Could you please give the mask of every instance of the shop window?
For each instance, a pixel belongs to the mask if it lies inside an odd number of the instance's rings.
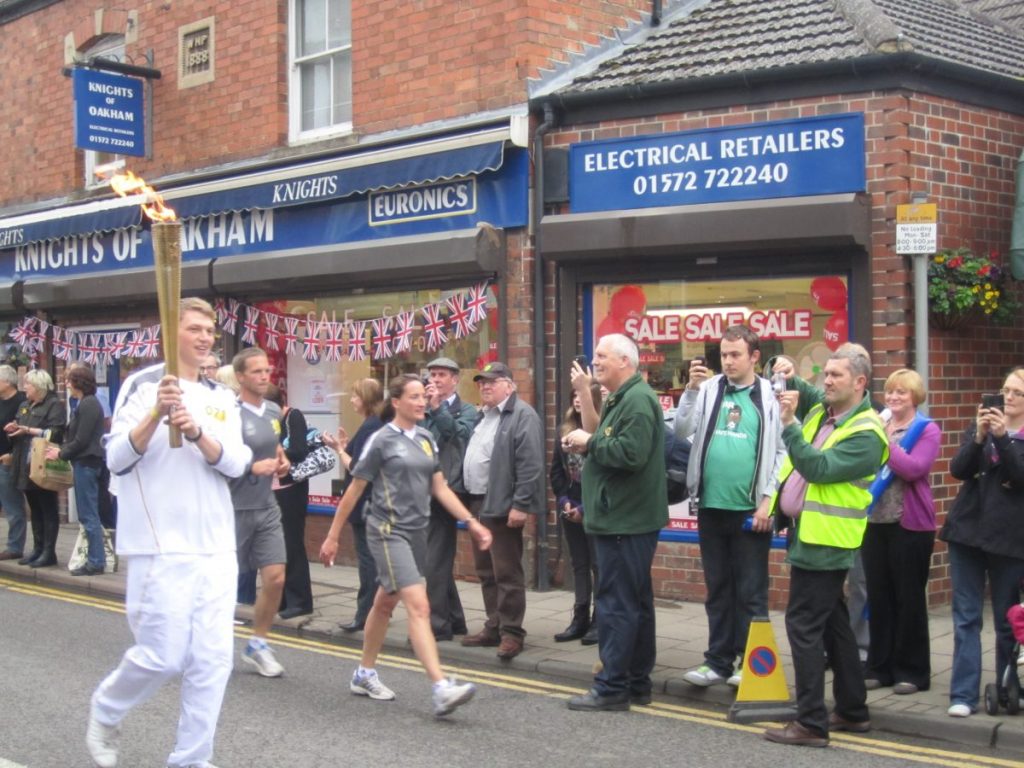
[[[760,335],[762,364],[782,353],[795,359],[800,376],[818,383],[830,351],[848,339],[847,277],[835,276],[703,281],[670,280],[651,283],[593,285],[588,299],[593,311],[586,327],[595,329],[590,348],[599,336],[615,332],[626,333],[639,342],[642,369],[646,371],[650,385],[660,394],[666,412],[674,408],[684,387],[690,359],[702,355],[713,370],[720,371],[719,343],[724,329],[730,324],[747,323]]]
[[[293,0],[290,6],[290,135],[293,140],[313,139],[332,134],[350,131],[352,126],[352,50],[350,0]]]
[[[285,390],[289,405],[301,409],[311,426],[334,432],[341,426],[351,436],[363,420],[350,403],[353,384],[363,378],[374,378],[386,387],[388,381],[398,374],[427,375],[426,364],[440,356],[451,358],[462,367],[458,393],[466,402],[478,403],[479,397],[472,375],[487,362],[497,359],[497,307],[495,290],[487,289],[487,318],[461,339],[456,338],[450,316],[442,313],[448,336],[447,342],[437,349],[430,349],[420,309],[428,305],[444,304],[448,298],[464,291],[420,290],[350,296],[276,300],[257,302],[253,305],[262,312],[300,319],[300,333],[304,329],[307,318],[318,323],[365,323],[365,359],[351,360],[347,354],[350,324],[345,326],[345,352],[339,362],[328,361],[322,353],[311,363],[306,357],[300,341],[293,354],[287,354],[282,343],[280,350],[267,354],[274,369],[273,381]],[[384,357],[375,355],[373,320],[397,315],[411,310],[415,311],[409,351]],[[332,503],[332,480],[341,479],[341,469],[311,478],[310,493],[312,505]],[[265,327],[261,326],[258,339],[261,347],[267,350]]]
[[[95,188],[106,186],[109,175],[123,168],[125,164],[124,156],[119,154],[92,150],[84,150],[84,183],[86,188]],[[121,61],[125,61],[125,43],[123,35],[108,35],[84,52],[83,59],[98,56]]]

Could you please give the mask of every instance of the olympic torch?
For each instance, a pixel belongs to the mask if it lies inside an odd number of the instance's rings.
[[[177,220],[175,211],[165,206],[160,195],[142,179],[128,171],[112,177],[110,185],[119,196],[138,194],[145,196],[141,206],[144,213],[152,222],[151,233],[163,352],[166,374],[178,377],[178,330],[180,318],[181,284],[181,223]],[[169,444],[171,448],[182,447],[182,435],[178,428],[169,425]]]

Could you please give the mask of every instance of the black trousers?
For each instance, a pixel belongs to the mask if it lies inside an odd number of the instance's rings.
[[[861,550],[866,578],[868,601],[870,609],[870,642],[866,677],[877,679],[884,685],[905,682],[912,683],[922,690],[928,690],[930,683],[930,647],[927,606],[927,586],[935,535],[933,531],[913,531],[905,529],[898,523],[869,523]]]
[[[286,567],[285,582],[280,609],[293,608],[309,611],[313,611],[313,601],[308,557],[305,546],[305,531],[308,497],[308,480],[275,490],[275,497],[280,508],[286,551]]]
[[[33,551],[54,552],[59,530],[58,496],[56,492],[40,488],[30,483],[30,488],[25,491],[25,497],[30,510],[31,526],[33,537]]]
[[[857,647],[843,593],[847,570],[812,571],[793,566],[791,570],[790,595],[786,613],[786,627],[794,664],[797,700],[797,721],[819,735],[828,735],[828,714],[824,698],[825,674],[825,656],[827,652],[833,671],[833,692],[836,713],[849,720],[859,722],[869,719],[864,680]]]
[[[593,537],[598,565],[598,579],[595,604],[599,623],[599,653],[603,668],[594,678],[594,688],[601,696],[629,692],[635,695],[650,694],[652,687],[651,675],[656,659],[655,617],[651,569],[660,531],[650,533],[630,535],[597,535]]]
[[[590,608],[593,592],[593,586],[597,580],[597,561],[592,538],[585,533],[582,523],[577,523],[560,518],[568,547],[569,556],[574,579],[574,605]]]
[[[454,577],[454,564],[456,555],[458,530],[456,521],[439,502],[432,498],[430,518],[428,526],[425,572],[426,587],[431,614],[431,626],[435,637],[445,637],[466,632],[466,620]]]

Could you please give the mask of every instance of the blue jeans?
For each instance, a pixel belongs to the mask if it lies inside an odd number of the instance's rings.
[[[26,535],[26,501],[23,493],[15,485],[10,466],[0,465],[0,504],[8,522],[8,532],[7,551],[14,553],[23,553]]]
[[[603,668],[595,677],[593,688],[601,695],[628,693],[635,695],[650,694],[652,687],[650,674],[654,667],[656,655],[655,619],[651,568],[658,541],[659,530],[650,533],[630,535],[597,535],[593,537],[598,569],[598,583],[594,601],[599,623],[599,653]]]
[[[72,462],[74,474],[74,491],[78,518],[86,533],[88,545],[88,565],[95,569],[105,567],[106,561],[104,546],[103,528],[99,516],[99,480],[101,468],[88,466],[80,462]]]
[[[954,650],[950,690],[950,703],[965,704],[976,710],[978,704],[982,667],[981,633],[986,573],[990,583],[994,626],[996,637],[996,681],[1002,689],[1004,671],[1009,668],[1010,674],[1016,674],[1016,660],[1010,658],[1015,639],[1005,613],[1009,608],[1020,601],[1020,583],[1024,575],[1024,560],[986,553],[982,549],[950,542],[949,549],[953,594]]]
[[[768,565],[772,534],[743,530],[744,521],[751,512],[701,508],[698,512],[699,545],[707,592],[705,606],[709,629],[709,640],[704,662],[724,678],[732,675],[736,659],[744,657],[750,622],[754,616],[768,616]]]

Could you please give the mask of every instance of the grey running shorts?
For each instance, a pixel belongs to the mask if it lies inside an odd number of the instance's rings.
[[[425,562],[427,529],[404,530],[392,529],[389,524],[371,518],[367,520],[366,529],[367,543],[376,565],[379,583],[386,593],[391,594],[405,587],[420,583],[426,583],[422,573]]]
[[[256,570],[270,564],[285,564],[287,557],[279,507],[275,505],[265,509],[235,511],[235,521],[237,556],[240,572]]]

